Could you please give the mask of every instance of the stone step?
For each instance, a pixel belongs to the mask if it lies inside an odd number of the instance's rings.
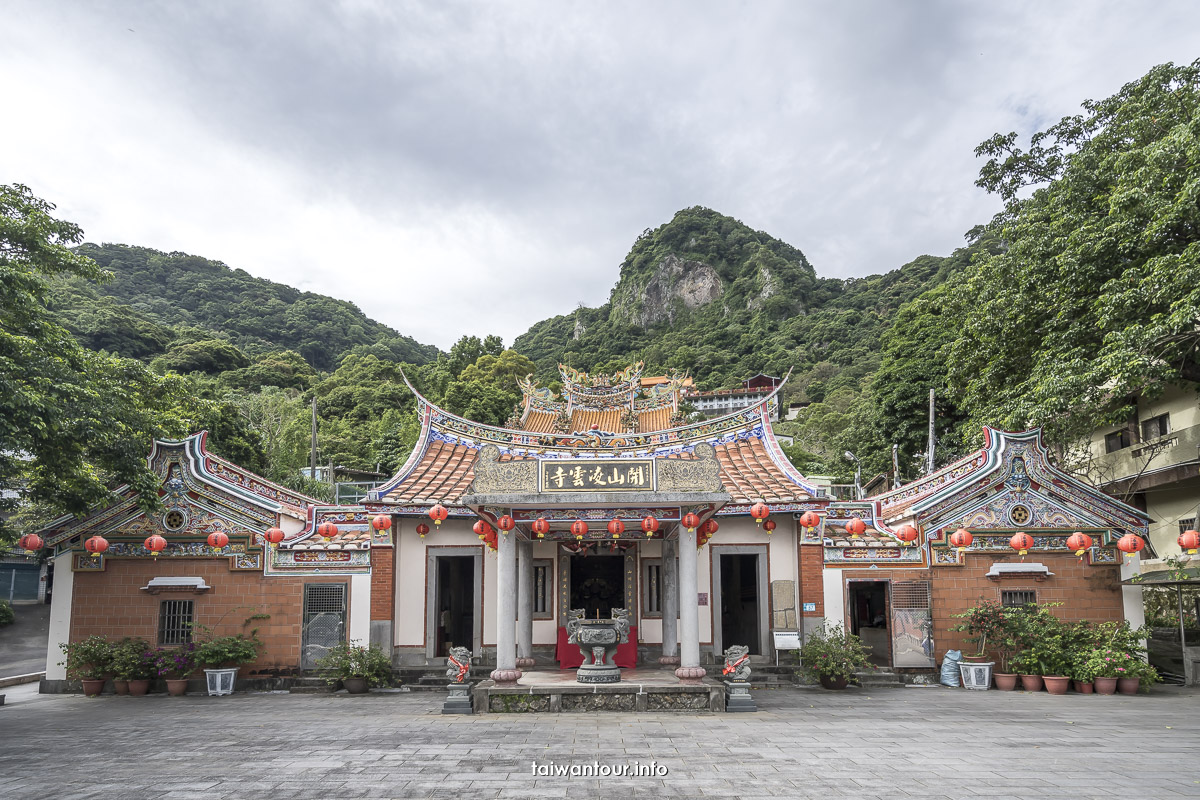
[[[288,689],[288,693],[305,694],[311,694],[332,693],[333,687],[322,682],[320,686],[312,685],[294,685]]]

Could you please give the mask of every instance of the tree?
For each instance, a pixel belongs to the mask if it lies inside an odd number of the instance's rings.
[[[1003,197],[1007,206],[991,225],[1007,247],[981,260],[965,286],[967,313],[950,352],[950,381],[961,387],[961,404],[974,420],[1015,428],[1042,424],[1052,441],[1064,443],[1126,416],[1130,395],[1156,396],[1169,384],[1200,382],[1200,63],[1187,66],[1161,65],[1105,100],[1084,102],[1084,114],[1068,117],[1032,137],[1028,151],[1016,147],[1016,134],[996,135],[979,146],[977,154],[989,157],[977,184]]]
[[[155,436],[183,436],[206,410],[204,402],[194,397],[179,376],[157,376],[136,361],[84,349],[65,328],[54,321],[46,307],[49,279],[70,275],[90,280],[103,280],[104,272],[88,258],[68,249],[83,237],[78,226],[52,217],[53,205],[33,195],[25,185],[0,186],[0,487],[3,507],[11,511],[18,500],[41,504],[51,513],[84,513],[90,506],[112,497],[112,487],[125,482],[139,492],[140,501],[148,510],[156,507],[159,478],[147,467],[146,457]],[[0,519],[0,535],[11,535],[7,522]]]

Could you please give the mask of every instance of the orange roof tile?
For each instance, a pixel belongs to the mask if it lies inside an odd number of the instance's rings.
[[[600,431],[611,432],[622,432],[621,421],[622,409],[590,410],[578,409],[573,411],[572,416],[570,430],[576,432],[590,430],[592,425],[597,424]]]
[[[524,421],[523,430],[539,433],[553,433],[555,430],[556,415],[549,412],[530,410]]]
[[[664,406],[660,408],[647,411],[639,412],[638,417],[638,429],[639,433],[649,433],[668,429],[670,426],[670,421],[672,410],[671,406]]]
[[[760,500],[767,502],[793,502],[810,498],[809,494],[801,487],[792,482],[772,460],[761,440],[753,439],[716,445],[715,450],[721,469],[722,482],[733,503],[745,503]]]

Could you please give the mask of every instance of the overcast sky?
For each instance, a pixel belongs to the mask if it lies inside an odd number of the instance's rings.
[[[500,333],[508,344],[534,321],[605,301],[635,236],[691,205],[706,205],[801,248],[821,276],[850,277],[890,270],[924,253],[947,254],[999,204],[976,187],[975,146],[996,131],[1032,132],[1078,110],[1081,101],[1111,94],[1158,63],[1200,58],[1200,2],[1096,2],[539,2],[71,2],[0,0],[0,81],[5,109],[0,131],[0,182],[28,184],[96,242],[119,242],[204,255],[265,278],[352,301],[369,315],[423,341],[447,348],[462,334]]]

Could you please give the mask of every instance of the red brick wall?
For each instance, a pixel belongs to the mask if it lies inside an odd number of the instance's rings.
[[[372,578],[371,583],[371,621],[382,620],[389,621],[393,619],[394,609],[394,558],[395,550],[391,547],[385,548],[372,548],[371,555]]]
[[[802,617],[824,617],[823,546],[819,544],[806,545],[802,544],[799,548],[799,593],[801,605],[800,609],[804,608],[804,603],[815,603],[815,611],[802,611]]]
[[[97,633],[111,638],[140,637],[155,644],[160,601],[167,599],[193,599],[196,622],[214,628],[217,635],[229,635],[256,628],[265,648],[251,671],[262,669],[298,669],[300,658],[304,583],[349,583],[349,576],[266,577],[255,571],[229,571],[227,559],[160,558],[157,562],[150,559],[108,559],[104,572],[79,572],[74,575],[70,637],[73,642]],[[203,594],[168,592],[152,595],[139,590],[153,577],[200,577],[212,588]],[[253,621],[243,629],[242,621],[256,613],[270,614],[270,619]]]
[[[1031,590],[1037,592],[1037,603],[1063,603],[1052,611],[1062,620],[1121,621],[1124,617],[1118,566],[1091,566],[1070,554],[1038,553],[1033,561],[1044,564],[1054,575],[1039,582],[1032,577],[993,579],[983,577],[993,562],[1018,561],[1018,556],[966,555],[963,567],[938,567],[931,569],[933,616],[937,660],[941,660],[947,649],[970,650],[966,633],[949,631],[962,621],[952,616],[965,611],[983,599],[999,602],[1002,590]]]

